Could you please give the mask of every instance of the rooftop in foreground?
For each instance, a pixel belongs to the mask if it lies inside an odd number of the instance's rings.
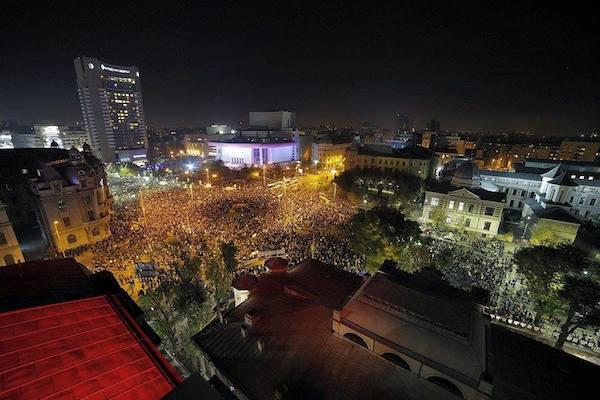
[[[48,261],[37,261],[0,268],[0,399],[160,399],[181,381],[181,377],[160,354],[151,332],[141,317],[141,311],[120,289],[110,273],[92,274],[72,259],[60,259]]]
[[[287,272],[276,272],[264,274],[260,277],[253,293],[248,299],[226,315],[223,323],[216,320],[194,337],[195,342],[234,387],[253,399],[272,399],[276,391],[283,393],[285,399],[305,399],[309,398],[338,399],[446,399],[453,398],[440,388],[380,358],[374,357],[367,351],[359,346],[337,336],[332,331],[332,310],[342,307],[363,282],[360,277],[328,265],[310,259]],[[255,319],[246,336],[242,331],[242,325],[249,316]]]

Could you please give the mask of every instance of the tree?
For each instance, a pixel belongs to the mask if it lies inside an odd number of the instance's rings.
[[[354,174],[352,170],[345,170],[334,178],[334,182],[337,184],[339,189],[344,192],[348,192],[353,188],[355,178]]]
[[[561,349],[569,335],[573,333],[576,329],[588,326],[595,327],[600,326],[600,283],[590,277],[578,275],[568,275],[565,280],[565,285],[559,292],[560,297],[567,303],[568,307],[567,313],[565,321],[561,327],[561,331],[555,345],[556,348]]]
[[[534,324],[539,325],[542,317],[558,309],[561,305],[558,290],[564,283],[565,276],[570,273],[578,272],[588,267],[589,262],[579,249],[571,245],[562,245],[557,247],[537,246],[525,248],[518,251],[514,258],[518,271],[526,278],[528,287],[534,302],[536,314]]]
[[[224,265],[226,271],[231,274],[236,270],[238,266],[238,262],[236,257],[238,250],[235,244],[231,242],[225,242],[221,244],[220,249]]]
[[[387,260],[398,262],[401,267],[414,270],[412,253],[413,249],[420,245],[419,240],[421,236],[420,226],[414,221],[406,220],[402,212],[391,208],[383,207],[376,207],[370,210],[357,213],[350,222],[351,244],[354,251],[365,256],[367,269],[372,272],[376,270]]]
[[[157,287],[141,297],[139,302],[157,332],[164,340],[164,345],[182,361],[188,369],[194,369],[194,361],[190,351],[191,345],[189,338],[208,320],[205,289],[199,275],[200,267],[200,258],[191,256],[188,252],[182,251],[172,257],[173,261],[169,267],[174,275],[159,275]],[[186,247],[179,245],[178,250]]]

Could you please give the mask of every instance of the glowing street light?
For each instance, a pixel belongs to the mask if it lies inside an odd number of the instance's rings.
[[[196,168],[195,164],[193,163],[189,163],[185,164],[185,167],[188,172],[193,172]]]
[[[60,237],[58,229],[58,223],[60,223],[56,220],[55,219],[54,224],[55,230],[57,238],[57,247],[60,247],[62,252],[63,258],[67,257],[65,255],[64,247],[63,249],[61,245],[60,244]]]

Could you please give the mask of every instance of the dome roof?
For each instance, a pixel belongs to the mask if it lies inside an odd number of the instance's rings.
[[[233,288],[239,290],[250,290],[255,286],[258,281],[258,278],[254,275],[249,274],[245,274],[238,277],[234,278],[232,285]]]
[[[267,259],[264,264],[267,269],[271,272],[283,272],[287,270],[288,265],[288,261],[285,259],[281,257],[273,257],[268,259]]]

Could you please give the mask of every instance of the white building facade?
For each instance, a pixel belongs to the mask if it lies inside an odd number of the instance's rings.
[[[227,166],[240,168],[245,166],[272,164],[292,162],[296,160],[296,145],[293,141],[271,142],[246,142],[242,143],[231,141],[233,142],[209,142],[208,146],[212,154],[217,160],[221,160]]]

